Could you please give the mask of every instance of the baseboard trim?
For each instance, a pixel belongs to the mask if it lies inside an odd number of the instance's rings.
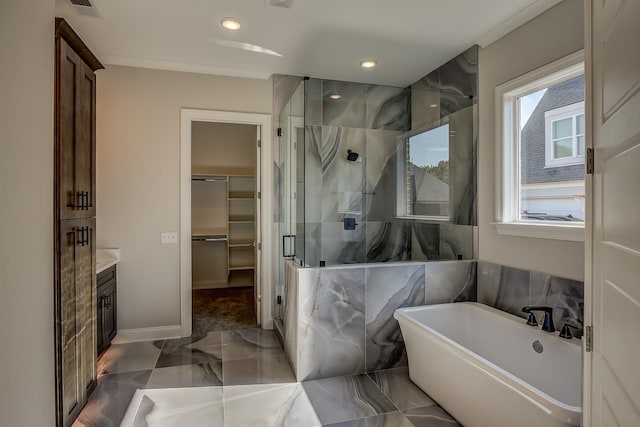
[[[146,328],[128,329],[123,329],[118,331],[117,335],[112,342],[114,344],[120,344],[134,342],[147,341],[163,339],[169,339],[180,338],[181,336],[182,329],[180,325],[175,325],[171,326],[167,326]]]

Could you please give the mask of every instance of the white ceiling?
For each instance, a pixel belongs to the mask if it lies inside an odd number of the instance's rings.
[[[474,44],[486,45],[559,2],[559,0],[294,0],[292,9],[268,6],[266,0],[91,0],[95,6],[94,17],[79,13],[69,0],[56,0],[56,14],[65,18],[104,64],[120,65],[257,78],[266,78],[275,73],[400,86],[407,86]],[[242,24],[241,30],[234,33],[222,29],[219,22],[225,16],[238,17]],[[364,58],[375,58],[379,65],[374,71],[363,71],[358,64]],[[246,44],[258,46],[278,53],[283,56],[253,52],[242,48]]]

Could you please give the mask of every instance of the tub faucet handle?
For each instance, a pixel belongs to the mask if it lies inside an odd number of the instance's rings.
[[[559,336],[562,338],[568,339],[572,339],[573,337],[570,328],[579,329],[578,327],[565,323],[561,329]]]
[[[544,311],[545,315],[543,323],[542,330],[548,332],[555,332],[555,329],[552,316],[553,308],[546,306],[526,306],[522,308],[522,311],[526,313],[530,313],[534,311]]]

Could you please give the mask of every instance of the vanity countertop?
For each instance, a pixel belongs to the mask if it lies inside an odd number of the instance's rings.
[[[107,269],[120,262],[120,249],[114,248],[107,248],[103,249],[96,249],[96,275]]]

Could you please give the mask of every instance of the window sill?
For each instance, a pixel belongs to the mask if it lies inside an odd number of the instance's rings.
[[[545,224],[519,223],[512,222],[510,223],[494,222],[497,233],[501,235],[559,240],[580,242],[584,242],[584,233],[585,235],[584,225]]]
[[[415,220],[423,222],[430,222],[445,223],[450,222],[450,218],[448,217],[426,216],[396,216],[395,218],[398,220]]]

